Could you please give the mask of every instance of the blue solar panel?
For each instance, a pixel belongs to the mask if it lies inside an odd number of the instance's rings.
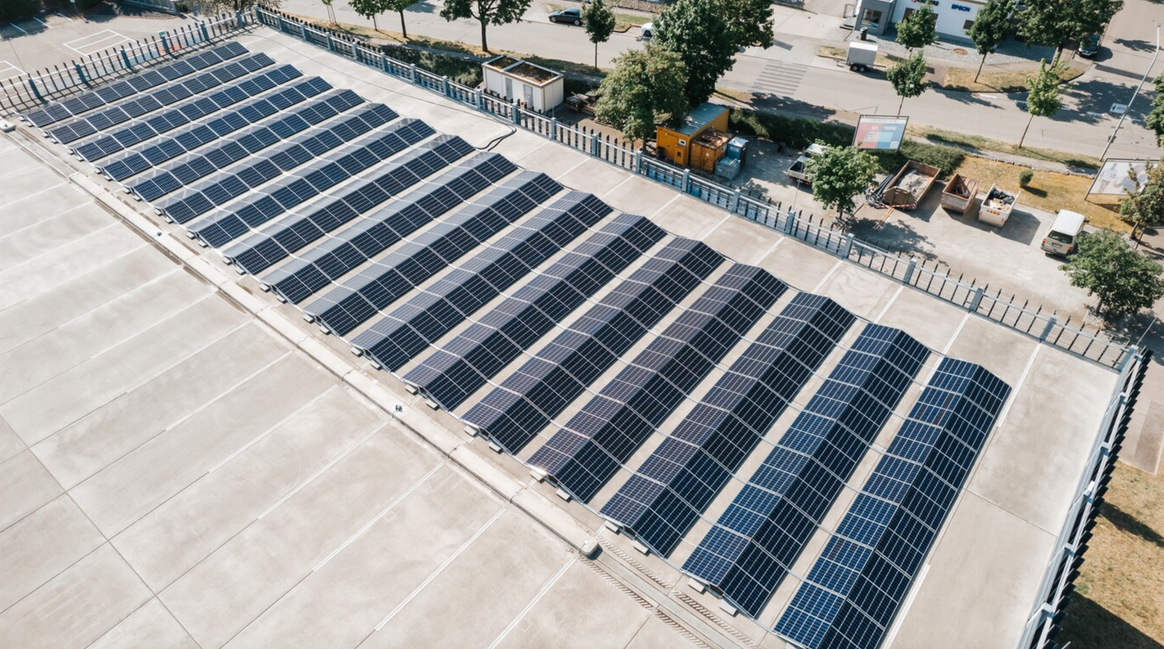
[[[684,564],[684,569],[718,591],[750,615],[757,617],[804,547],[844,485],[891,414],[929,353],[926,348],[900,330],[870,323],[864,330],[717,522]]]
[[[498,153],[478,153],[449,172],[387,205],[311,248],[264,277],[263,285],[286,301],[297,304],[341,276],[463,202],[516,169],[515,165]],[[418,153],[435,167],[464,156],[465,149],[450,141],[439,141],[417,147]]]
[[[495,297],[602,218],[611,212],[611,208],[591,194],[571,192],[536,215],[519,223],[514,231],[449,273],[352,340],[352,346],[385,368],[396,370],[487,302]]]
[[[561,190],[561,186],[543,173],[521,172],[490,193],[406,243],[307,306],[303,311],[336,335],[345,335],[420,283],[446,267],[512,222]]]
[[[572,401],[723,261],[722,256],[701,242],[676,238],[591,309],[465,414],[465,420],[511,453],[517,453]]]
[[[552,481],[582,501],[588,501],[627,460],[778,298],[787,286],[761,268],[736,264],[724,274],[614,378],[531,457],[530,464],[543,470]]]
[[[406,375],[405,380],[448,409],[454,408],[589,297],[659,241],[665,233],[645,217],[622,214],[560,259]]]
[[[942,360],[935,374],[907,418],[776,625],[776,631],[804,646],[816,649],[839,647],[873,649],[880,645],[912,583],[918,573],[1010,392],[1010,387],[982,367],[948,357]]]
[[[664,557],[670,554],[695,521],[755,447],[854,321],[853,315],[828,298],[800,292],[743,353],[701,401],[648,458],[602,509],[600,513],[625,527],[630,534]]]
[[[39,128],[82,114],[180,77],[188,75],[212,65],[237,57],[247,52],[246,48],[235,41],[185,57],[179,61],[160,66],[125,79],[49,104],[43,108],[31,111],[22,117],[31,124]]]

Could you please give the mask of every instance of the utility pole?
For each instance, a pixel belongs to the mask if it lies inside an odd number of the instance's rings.
[[[1160,51],[1160,35],[1161,25],[1158,21],[1156,24],[1156,46],[1153,58],[1144,75],[1135,89],[1130,99],[1113,132],[1109,137],[1100,158],[1101,162],[1106,158],[1109,148],[1116,139],[1119,130],[1131,109],[1132,104],[1135,100],[1142,86],[1149,76],[1157,61]]]

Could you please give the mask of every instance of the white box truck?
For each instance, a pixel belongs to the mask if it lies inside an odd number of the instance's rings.
[[[853,41],[848,44],[847,60],[850,70],[858,72],[864,72],[874,68],[878,51],[878,45],[874,43],[857,41]]]

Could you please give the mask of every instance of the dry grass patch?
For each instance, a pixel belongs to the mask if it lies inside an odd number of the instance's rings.
[[[1072,649],[1120,649],[1157,648],[1164,642],[1164,489],[1164,478],[1150,475],[1132,467],[1118,463],[1078,579],[1076,597],[1067,609],[1061,644],[1071,643]]]
[[[1037,70],[1020,71],[1002,70],[984,70],[977,81],[973,80],[978,68],[948,67],[940,86],[948,90],[971,92],[1019,92],[1028,90],[1026,77],[1035,75]],[[1088,67],[1074,64],[1066,69],[1062,82],[1070,82],[1085,72]]]
[[[1092,180],[1086,177],[1039,170],[1035,171],[1033,179],[1026,188],[1020,187],[1019,176],[1027,167],[1000,162],[974,156],[967,156],[955,172],[980,181],[982,191],[987,190],[992,183],[1008,190],[1023,189],[1018,203],[1052,213],[1064,208],[1083,213],[1093,226],[1110,228],[1123,232],[1130,232],[1130,228],[1119,219],[1116,212],[1106,207],[1084,201]]]

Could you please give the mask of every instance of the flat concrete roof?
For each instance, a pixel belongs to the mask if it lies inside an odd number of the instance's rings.
[[[676,568],[740,486],[729,485],[669,562],[641,552],[580,503],[562,501],[549,484],[533,481],[522,464],[465,433],[454,413],[432,411],[397,379],[351,354],[345,341],[329,336],[204,249],[23,126],[0,140],[0,156],[12,172],[0,187],[0,420],[0,639],[0,647],[265,646],[455,646],[784,646],[770,630],[796,586],[787,578],[757,622],[722,611],[714,595],[694,591]],[[527,132],[517,131],[494,148],[524,168],[545,172],[569,188],[592,192],[620,211],[646,215],[675,236],[699,238],[733,260],[767,268],[794,289],[826,294],[864,320],[902,328],[936,352],[982,364],[1015,389],[885,645],[900,648],[938,646],[948,637],[971,638],[982,647],[1015,647],[1114,384],[1115,373],[694,199]],[[277,59],[481,146],[509,132],[508,125],[268,29],[239,40]],[[795,567],[806,570],[896,429],[889,424]],[[714,382],[716,369],[661,428],[666,432]],[[837,352],[794,400],[802,405],[839,356]],[[593,538],[603,550],[592,562],[576,550]],[[620,475],[593,500],[599,507],[626,477]],[[597,388],[649,341],[649,336],[593,387]],[[904,413],[921,390],[915,385],[895,412]],[[760,458],[761,446],[738,473],[746,478]],[[631,462],[633,467],[662,438],[656,434]],[[788,416],[768,436],[778,440]],[[585,403],[585,394],[558,422]]]

